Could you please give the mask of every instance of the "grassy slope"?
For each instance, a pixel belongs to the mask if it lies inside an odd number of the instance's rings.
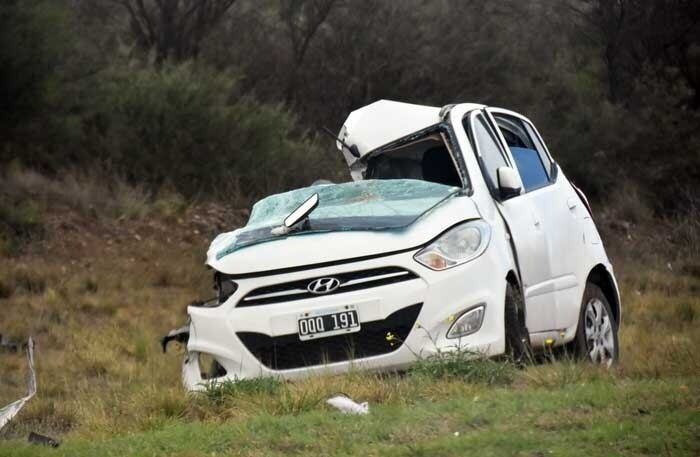
[[[477,394],[433,401],[422,400],[410,405],[373,405],[370,415],[365,417],[347,416],[319,409],[296,415],[277,416],[265,413],[240,421],[185,423],[181,421],[170,421],[157,429],[94,441],[85,439],[70,440],[57,450],[16,443],[12,451],[5,445],[0,451],[13,455],[119,456],[136,455],[226,455],[267,456],[296,454],[327,455],[461,456],[477,451],[481,455],[568,455],[572,456],[645,455],[697,455],[700,451],[700,400],[697,382],[692,387],[677,381],[638,381],[578,383],[555,388],[495,388],[479,390]]]
[[[337,377],[321,377],[268,389],[237,391],[216,398],[188,397],[179,385],[180,354],[161,354],[156,338],[182,321],[187,300],[210,295],[210,275],[201,265],[207,242],[222,226],[231,227],[242,218],[223,220],[218,208],[200,207],[164,211],[138,210],[132,218],[95,217],[87,204],[85,214],[54,208],[45,214],[45,241],[32,243],[23,255],[1,258],[0,273],[0,334],[35,335],[39,393],[1,434],[0,454],[133,455],[209,455],[213,452],[250,455],[316,454],[461,455],[476,449],[483,455],[549,455],[549,450],[560,455],[698,455],[700,439],[700,356],[696,350],[700,342],[700,267],[695,258],[660,257],[643,262],[631,256],[614,256],[623,291],[624,315],[621,333],[622,363],[609,374],[568,362],[533,366],[517,373],[511,385],[496,388],[455,379],[433,379],[416,376],[378,376],[358,373]],[[1,353],[0,358],[0,404],[5,404],[24,393],[23,355]],[[338,390],[371,403],[370,417],[340,417],[322,404],[324,399]],[[31,430],[59,437],[65,443],[57,450],[27,446],[23,441]],[[618,240],[612,252],[635,252],[635,246]]]

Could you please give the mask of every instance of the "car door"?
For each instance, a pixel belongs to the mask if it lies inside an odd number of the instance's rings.
[[[578,318],[581,286],[576,274],[583,252],[583,226],[581,222],[585,209],[569,182],[559,172],[556,164],[552,160],[539,134],[532,123],[524,117],[500,110],[488,109],[492,121],[497,125],[503,143],[510,153],[514,164],[522,179],[524,196],[530,201],[538,218],[538,227],[547,239],[547,253],[551,278],[539,287],[552,291],[556,307],[556,323],[551,329],[563,329],[575,324]]]
[[[498,195],[496,170],[500,167],[513,165],[512,158],[499,139],[498,133],[485,111],[477,110],[469,114],[469,125],[467,130],[470,134],[481,170],[493,198],[508,228],[516,253],[526,306],[526,324],[531,334],[555,328],[556,322],[556,303],[553,289],[549,284],[551,277],[550,258],[548,254],[548,240],[542,226],[541,217],[531,195],[525,193],[502,201]]]

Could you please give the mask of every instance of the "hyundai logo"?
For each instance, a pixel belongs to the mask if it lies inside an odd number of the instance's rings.
[[[324,294],[329,293],[335,290],[340,286],[340,282],[337,278],[329,277],[321,278],[312,281],[308,284],[307,289],[310,293],[315,294]]]

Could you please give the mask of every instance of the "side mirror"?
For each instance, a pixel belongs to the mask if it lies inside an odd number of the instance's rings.
[[[522,188],[522,182],[517,171],[509,167],[498,167],[497,172],[498,188],[500,197],[504,200],[520,195]]]
[[[284,226],[288,229],[290,229],[301,221],[308,217],[309,214],[318,206],[319,202],[319,197],[318,193],[314,193],[313,195],[306,200],[290,214],[285,218],[284,222]]]

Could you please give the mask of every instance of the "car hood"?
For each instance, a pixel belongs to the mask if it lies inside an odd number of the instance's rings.
[[[405,225],[393,227],[311,232],[303,232],[290,236],[269,238],[234,249],[229,248],[236,243],[242,229],[219,235],[211,244],[207,254],[207,264],[218,271],[231,275],[258,273],[383,254],[416,248],[424,245],[450,227],[462,221],[479,218],[479,212],[472,199],[456,191],[432,205]]]

